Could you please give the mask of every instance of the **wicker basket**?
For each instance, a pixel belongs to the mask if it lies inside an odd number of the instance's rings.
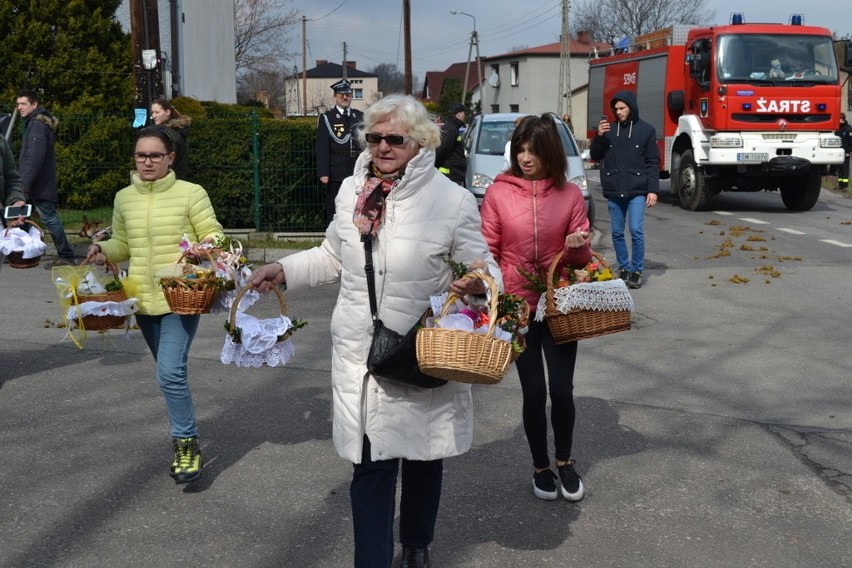
[[[103,331],[111,329],[123,329],[126,325],[129,316],[104,315],[102,316],[94,315],[88,315],[82,317],[78,320],[81,328],[90,331]],[[77,295],[77,303],[80,304],[87,302],[122,302],[128,299],[124,290],[118,290],[116,291],[109,291],[102,294],[86,295]],[[114,263],[107,261],[106,266],[106,270],[113,273],[117,277],[119,273],[119,267]]]
[[[476,384],[496,384],[500,382],[510,364],[515,358],[512,343],[493,337],[497,317],[491,317],[486,335],[461,330],[436,327],[423,327],[418,330],[416,340],[416,348],[418,363],[422,372],[433,377],[465,383]],[[473,272],[467,275],[472,276],[483,280],[490,289],[491,297],[489,309],[491,314],[496,316],[498,301],[498,290],[493,278],[481,272]],[[441,311],[441,316],[445,315],[457,298],[454,294],[449,294]]]
[[[219,281],[215,278],[197,278],[172,277],[168,278],[161,278],[161,284],[165,298],[172,312],[181,315],[193,315],[209,313],[219,291]]]
[[[228,319],[226,323],[226,332],[231,336],[234,343],[241,343],[240,338],[232,335],[237,327],[235,323],[238,309],[238,305],[245,293],[255,287],[249,284],[238,291],[230,310]],[[287,316],[287,306],[285,298],[283,294],[279,288],[276,286],[272,288],[277,296],[279,302],[280,312],[281,316]],[[293,332],[292,328],[276,339],[279,343],[289,338]]]
[[[547,286],[545,300],[545,319],[555,343],[559,344],[606,335],[631,329],[631,316],[629,310],[607,311],[580,309],[574,310],[564,313],[556,308],[555,303],[553,283],[555,271],[564,253],[560,252],[552,261],[548,271],[546,282]],[[602,257],[593,252],[593,258],[597,259],[603,266],[607,266]]]
[[[6,257],[10,267],[22,269],[35,267],[39,265],[42,255],[27,259],[23,259],[23,253],[18,251],[12,251]],[[40,226],[36,223],[26,218],[24,222],[30,224],[38,230],[43,240],[44,233]]]

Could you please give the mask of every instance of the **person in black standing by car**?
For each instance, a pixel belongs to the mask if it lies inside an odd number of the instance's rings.
[[[344,78],[330,86],[334,91],[335,107],[320,116],[318,122],[316,141],[316,162],[317,174],[321,183],[326,186],[325,197],[325,219],[327,226],[335,215],[335,200],[340,186],[344,179],[352,175],[356,160],[361,151],[355,132],[357,127],[363,120],[363,112],[351,108],[352,91],[351,84]]]
[[[836,135],[841,138],[842,144],[844,151],[844,161],[837,166],[837,173],[838,188],[844,190],[848,187],[850,167],[850,155],[852,152],[852,127],[847,122],[845,113],[840,113],[840,124]]]
[[[436,151],[436,167],[445,175],[458,184],[464,186],[467,162],[465,157],[462,133],[467,109],[461,103],[457,102],[450,106],[447,118],[441,129],[441,142],[439,147]]]

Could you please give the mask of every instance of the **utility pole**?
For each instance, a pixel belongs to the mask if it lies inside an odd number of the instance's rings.
[[[410,0],[403,0],[403,29],[404,37],[403,41],[404,45],[404,94],[412,94],[413,87],[411,63],[411,41],[410,18]]]
[[[343,41],[343,56],[342,73],[342,77],[343,79],[347,79],[347,43]]]
[[[171,53],[171,94],[173,99],[181,94],[180,83],[182,79],[181,72],[182,61],[180,52],[181,22],[182,18],[178,8],[177,0],[170,0]]]
[[[570,4],[569,0],[562,0],[562,22],[560,42],[559,93],[558,91],[557,111],[560,116],[566,113],[572,115],[571,96],[570,63],[570,36],[568,20],[569,14]]]
[[[161,73],[159,63],[160,55],[159,24],[157,0],[131,0],[130,6],[131,41],[133,52],[133,65],[136,89],[135,101],[136,107],[148,109],[152,100],[159,96],[164,96]],[[147,55],[154,51],[153,62]]]
[[[307,43],[306,36],[306,18],[304,15],[302,18],[302,65],[303,69],[302,74],[302,105],[303,115],[307,116],[307,101],[306,78],[306,67],[307,63],[306,56],[306,47]]]

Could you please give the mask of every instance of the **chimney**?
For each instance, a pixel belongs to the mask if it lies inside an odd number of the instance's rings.
[[[577,42],[580,43],[587,43],[585,44],[591,43],[590,39],[590,35],[589,31],[579,31],[577,35]]]
[[[324,65],[325,64],[329,62],[326,60],[316,60],[316,66]]]
[[[355,61],[346,61],[345,63],[348,68],[353,69],[357,69]]]

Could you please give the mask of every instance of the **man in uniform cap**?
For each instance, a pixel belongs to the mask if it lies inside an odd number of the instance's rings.
[[[436,150],[436,167],[445,175],[458,184],[464,186],[467,163],[464,151],[463,135],[465,123],[466,107],[458,101],[450,106],[446,120],[441,129],[441,144]]]
[[[330,86],[334,92],[335,106],[319,117],[316,138],[317,174],[321,183],[326,186],[325,197],[325,221],[328,226],[335,213],[335,200],[342,181],[353,173],[355,162],[361,150],[358,144],[355,129],[363,120],[363,112],[350,108],[352,95],[351,85],[345,78]]]

